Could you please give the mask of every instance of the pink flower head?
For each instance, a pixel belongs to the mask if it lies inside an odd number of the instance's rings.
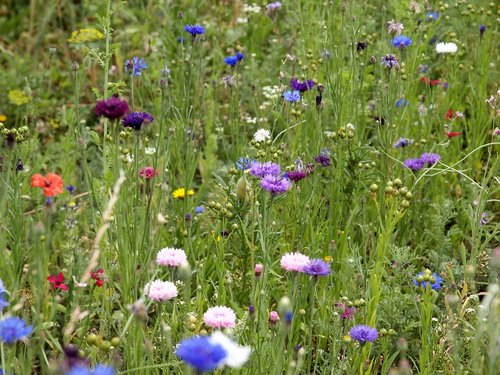
[[[157,172],[153,167],[146,167],[139,170],[139,176],[147,180],[148,180],[159,174],[158,170]]]
[[[171,267],[177,267],[183,264],[187,263],[187,259],[185,251],[181,249],[167,247],[167,248],[162,249],[157,253],[156,264]]]
[[[303,272],[304,267],[308,265],[310,261],[309,257],[298,252],[293,253],[287,253],[282,256],[280,263],[281,267],[290,272]]]
[[[53,289],[59,289],[64,291],[68,291],[68,287],[64,282],[65,277],[64,276],[62,272],[60,272],[57,276],[55,275],[51,275],[47,277],[47,279],[52,285]]]
[[[256,277],[259,277],[261,274],[263,270],[263,265],[261,264],[256,264],[255,266],[254,273]]]
[[[166,282],[160,280],[156,280],[149,284],[147,294],[150,299],[154,301],[163,301],[171,299],[177,296],[178,292],[176,287],[174,283],[168,281]]]
[[[269,321],[272,325],[276,324],[279,319],[279,316],[277,312],[275,311],[271,311],[269,315]]]
[[[219,328],[217,329],[226,328],[231,328],[235,326],[236,314],[231,308],[223,306],[216,306],[208,309],[203,316],[204,323],[208,326],[212,328]]]

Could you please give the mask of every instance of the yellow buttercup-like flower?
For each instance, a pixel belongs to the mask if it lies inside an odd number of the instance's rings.
[[[72,32],[71,36],[68,40],[68,42],[73,43],[80,43],[98,40],[104,38],[104,37],[103,33],[96,29],[92,28],[85,28]]]
[[[32,99],[27,95],[23,91],[19,89],[17,89],[9,91],[8,96],[9,100],[14,104],[18,106],[20,106],[26,104]]]
[[[330,263],[331,263],[333,259],[332,258],[331,256],[325,256],[324,259],[325,262]]]
[[[186,189],[184,188],[177,188],[172,194],[173,198],[178,199],[184,199],[186,196]],[[193,189],[189,189],[188,191],[187,189],[187,196],[190,196],[194,195],[194,191]]]
[[[7,120],[7,117],[5,115],[1,114],[0,115],[0,122],[3,122]]]

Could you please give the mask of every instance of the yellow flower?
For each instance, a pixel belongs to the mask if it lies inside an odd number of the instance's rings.
[[[172,194],[173,198],[178,199],[184,199],[186,196],[186,189],[184,188],[177,188]],[[190,196],[194,195],[194,191],[193,189],[189,189],[187,192],[187,195]]]
[[[324,259],[325,262],[331,263],[332,261],[332,257],[330,256],[325,256]]]
[[[71,36],[68,40],[68,42],[73,43],[81,43],[86,42],[93,41],[104,38],[104,35],[99,30],[92,28],[85,28],[75,31],[73,31]]]
[[[26,104],[32,99],[21,90],[20,89],[16,89],[14,90],[9,91],[8,95],[10,102],[16,105],[19,106]]]
[[[0,115],[0,122],[3,122],[7,120],[7,117],[5,115],[1,114]]]

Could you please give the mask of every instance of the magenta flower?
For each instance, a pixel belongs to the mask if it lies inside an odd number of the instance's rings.
[[[210,327],[219,329],[226,328],[231,328],[235,326],[236,316],[235,312],[231,308],[223,306],[210,307],[204,314],[203,319],[205,324]]]
[[[122,117],[129,112],[129,106],[126,100],[119,100],[118,96],[113,96],[105,100],[100,100],[96,103],[95,112],[97,116],[103,116],[111,120],[118,119]]]
[[[181,249],[167,247],[160,250],[157,255],[156,262],[159,265],[171,267],[177,267],[187,263],[187,259],[185,251]]]
[[[282,257],[280,261],[281,267],[290,272],[303,272],[304,267],[311,261],[309,257],[298,252],[293,253],[285,253]]]
[[[146,167],[139,170],[139,176],[147,180],[148,180],[159,174],[158,170],[157,172],[153,167]]]
[[[278,321],[279,320],[279,316],[277,312],[275,311],[271,311],[269,315],[269,322],[271,325],[275,325]]]
[[[150,299],[154,301],[163,301],[171,299],[177,296],[178,292],[176,287],[174,283],[168,281],[166,282],[159,280],[155,280],[146,288],[148,289],[147,294]]]
[[[255,277],[259,277],[261,274],[263,270],[263,265],[261,264],[256,264],[254,270]]]

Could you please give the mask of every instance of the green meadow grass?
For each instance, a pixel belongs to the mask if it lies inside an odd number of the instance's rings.
[[[175,355],[176,346],[184,339],[213,331],[203,321],[203,314],[212,306],[228,306],[236,312],[236,326],[227,332],[241,345],[251,346],[251,357],[241,369],[216,369],[216,374],[495,374],[499,368],[500,311],[499,266],[500,169],[498,123],[500,107],[498,41],[500,8],[494,2],[468,1],[420,1],[285,1],[274,19],[266,15],[266,3],[245,4],[241,1],[80,1],[20,2],[8,0],[0,7],[0,122],[0,274],[9,304],[1,313],[2,318],[16,315],[35,327],[31,336],[13,344],[1,342],[1,366],[6,374],[63,374],[64,348],[74,344],[93,367],[100,362],[113,366],[118,374],[168,374],[197,373]],[[315,171],[276,197],[260,187],[259,179],[236,166],[239,157],[279,164],[284,172],[312,162]],[[149,112],[155,120],[138,131],[94,114],[96,102],[114,95],[127,100],[132,111]],[[279,265],[283,254],[295,251],[330,262],[332,273],[324,278],[287,272]],[[74,194],[65,190],[48,204],[41,188],[31,186],[31,175],[60,174],[65,186],[74,185]],[[145,294],[146,285],[155,279],[176,282],[178,297],[164,302],[152,302]],[[189,265],[178,269],[156,266],[156,253],[166,246],[185,249]],[[403,50],[392,46],[386,23],[393,19],[402,23],[413,44]],[[297,104],[282,100],[292,78],[315,80]],[[378,329],[379,339],[361,346],[349,334],[352,325],[365,324]],[[440,154],[440,162],[416,172],[404,167],[404,160],[432,152]],[[441,289],[415,287],[413,279],[426,268],[443,278]],[[138,77],[126,73],[126,59],[143,58],[148,65]],[[459,50],[453,54],[436,54],[436,42],[455,42]],[[73,30],[94,29],[95,41],[71,40]],[[184,29],[184,24],[205,26],[204,37],[196,41]],[[63,273],[68,290],[54,289],[47,277]],[[386,54],[395,54],[401,68],[388,70],[380,62]],[[239,51],[246,56],[234,69],[224,63],[224,58]],[[256,130],[269,129],[272,139],[260,143],[252,140]],[[149,180],[139,177],[141,168],[152,166],[158,174]],[[329,153],[332,165],[324,167],[314,161],[322,153]],[[415,141],[405,149],[392,147],[401,136]],[[341,304],[357,308],[352,319],[344,319]],[[101,288],[89,274],[103,268]],[[181,188],[195,192],[176,199],[174,192]],[[270,311],[279,311],[280,322],[269,323]],[[263,264],[263,274],[254,276],[255,264]],[[421,81],[421,77],[441,81],[434,86]],[[438,19],[425,19],[429,11],[439,12]],[[450,139],[445,132],[461,132]]]

